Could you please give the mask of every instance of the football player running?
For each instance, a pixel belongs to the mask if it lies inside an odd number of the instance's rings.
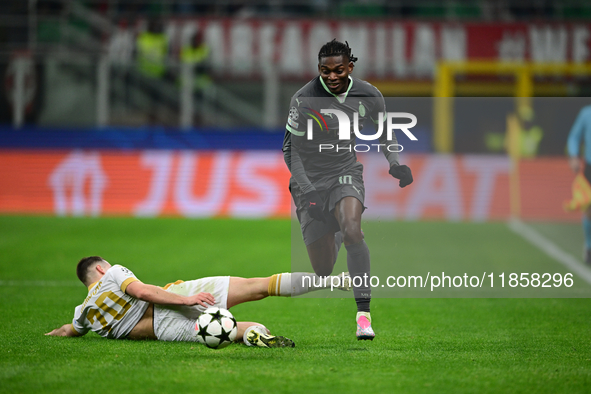
[[[343,241],[347,252],[347,266],[354,284],[353,288],[357,309],[356,319],[357,327],[356,335],[359,340],[373,340],[375,334],[372,328],[370,310],[371,289],[368,283],[370,275],[370,254],[361,229],[361,217],[365,208],[364,201],[363,165],[357,161],[355,149],[350,149],[355,142],[355,135],[345,140],[338,139],[341,119],[329,115],[337,110],[347,114],[352,130],[356,116],[359,130],[364,121],[369,119],[384,130],[385,108],[383,96],[373,85],[351,76],[357,58],[353,56],[348,44],[333,40],[321,47],[318,56],[318,75],[303,87],[292,97],[283,145],[284,159],[291,173],[290,189],[310,261],[315,273],[320,276],[327,276],[331,274]],[[405,187],[413,182],[411,170],[407,165],[400,165],[397,151],[381,149],[390,165],[389,173],[399,180],[399,187]],[[385,145],[397,143],[396,139],[388,140],[386,133],[382,133],[379,141]],[[308,139],[308,124],[313,126],[313,139]]]

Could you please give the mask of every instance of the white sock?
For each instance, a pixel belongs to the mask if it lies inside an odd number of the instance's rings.
[[[333,276],[324,277],[320,277],[312,273],[295,272],[297,273],[286,273],[276,274],[271,277],[268,288],[268,292],[269,296],[298,296],[313,291],[331,288],[331,283]],[[335,285],[337,284],[337,280],[335,278]],[[338,283],[340,283],[340,278],[338,278]]]
[[[269,333],[265,326],[259,325],[254,325],[249,327],[245,330],[245,331],[243,335],[243,342],[248,346],[257,346],[252,344],[247,340],[247,335],[250,331],[254,330],[260,334],[265,334]]]

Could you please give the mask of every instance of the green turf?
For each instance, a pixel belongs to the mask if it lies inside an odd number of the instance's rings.
[[[573,286],[567,287],[553,280],[556,274],[564,279],[569,270],[510,230],[506,223],[473,223],[368,221],[361,224],[371,253],[371,274],[379,280],[373,290],[372,297],[487,297],[533,297],[554,298],[591,297],[591,285],[580,277],[573,276]],[[562,224],[535,224],[530,226],[570,254],[580,257],[573,249],[580,252],[583,244],[580,226]],[[310,265],[297,222],[292,227],[292,271],[308,270]],[[423,276],[425,288],[388,287],[387,277]],[[340,253],[334,272],[347,271],[346,253]],[[445,287],[432,287],[427,275],[446,277]],[[527,274],[521,282],[525,287],[519,285],[512,287],[510,283],[511,275],[519,276]],[[339,294],[330,293],[309,293],[311,297],[325,296],[335,297]],[[457,287],[449,287],[453,278],[463,280]],[[537,274],[536,288],[526,283]],[[475,287],[467,285],[472,279]],[[484,278],[483,286],[476,285]]]
[[[530,226],[546,237],[553,240],[553,242],[577,259],[583,259],[583,252],[584,238],[582,224],[580,223],[531,223]]]
[[[74,263],[82,256],[96,254],[131,268],[143,281],[160,285],[180,278],[189,279],[209,275],[265,276],[290,269],[290,222],[284,221],[89,218],[0,217],[0,393],[50,392],[189,393],[231,392],[235,393],[324,392],[492,393],[507,392],[588,393],[591,389],[591,303],[589,299],[453,299],[377,298],[371,303],[377,337],[374,342],[357,342],[354,337],[354,303],[349,299],[269,299],[232,308],[237,319],[263,322],[273,331],[291,337],[297,344],[296,349],[252,349],[238,344],[216,352],[198,344],[119,341],[103,339],[92,333],[82,338],[52,338],[41,334],[71,320],[74,307],[85,298],[85,288],[75,282]],[[363,225],[375,261],[390,246],[405,261],[417,260],[445,265],[466,254],[466,262],[485,258],[498,266],[535,263],[562,273],[565,269],[510,232],[503,224],[437,223],[396,223],[396,241],[379,244],[376,225]],[[462,253],[452,246],[462,245]]]

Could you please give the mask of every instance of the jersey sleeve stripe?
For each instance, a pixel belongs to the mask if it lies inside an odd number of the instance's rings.
[[[136,281],[138,281],[138,279],[132,277],[127,279],[121,284],[121,291],[125,293],[125,291],[128,285]]]
[[[164,286],[163,289],[166,290],[170,287],[174,285],[177,285],[185,282],[182,280],[178,280],[172,283],[169,283]]]
[[[287,124],[286,125],[286,129],[291,133],[297,136],[304,136],[305,134],[305,132],[303,131],[298,131],[292,128]]]
[[[76,330],[73,324],[70,324],[72,328],[72,329],[75,333],[79,335],[84,335],[82,334]]]

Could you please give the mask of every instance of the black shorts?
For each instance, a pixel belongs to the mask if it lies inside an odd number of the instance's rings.
[[[296,208],[296,213],[301,226],[302,233],[305,244],[309,245],[329,232],[336,232],[341,229],[334,215],[334,210],[338,202],[342,199],[349,196],[357,198],[364,206],[365,192],[363,180],[363,165],[358,162],[340,175],[324,178],[311,182],[320,196],[324,204],[323,208],[326,221],[325,223],[313,219],[309,216],[305,206],[306,202],[302,200],[302,194],[298,185],[293,178],[290,181],[290,189]]]

